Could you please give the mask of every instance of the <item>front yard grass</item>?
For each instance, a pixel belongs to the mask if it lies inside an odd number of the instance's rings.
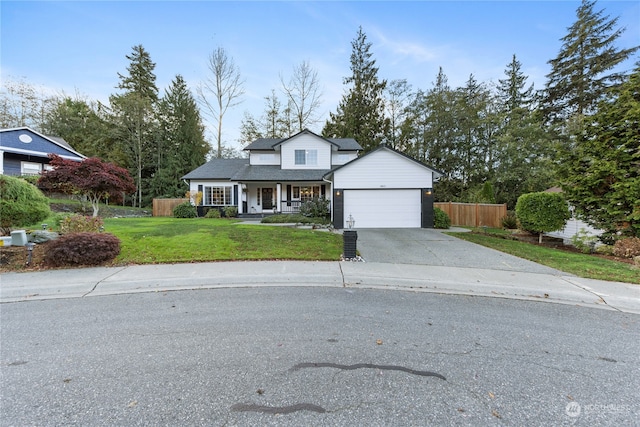
[[[278,227],[235,224],[235,220],[202,218],[182,219],[159,217],[146,217],[144,218],[108,218],[104,220],[106,232],[112,233],[121,240],[121,253],[113,263],[118,264],[136,264],[246,260],[338,260],[342,252],[342,239],[340,235],[324,231]]]
[[[529,243],[476,233],[446,233],[458,238],[478,244],[551,267],[580,277],[611,281],[625,282],[629,283],[640,284],[640,269],[634,267],[633,265],[596,256],[565,251],[560,249],[550,248]]]

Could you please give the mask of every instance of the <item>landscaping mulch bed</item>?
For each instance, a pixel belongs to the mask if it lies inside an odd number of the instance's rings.
[[[28,258],[28,252],[25,246],[4,246],[0,247],[0,272],[17,271],[15,272],[38,271],[43,270],[48,268],[44,265],[44,256],[46,252],[46,243],[35,245],[32,255],[32,259],[30,265],[27,264]]]

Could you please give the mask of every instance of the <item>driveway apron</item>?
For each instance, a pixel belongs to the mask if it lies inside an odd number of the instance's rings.
[[[447,235],[438,230],[430,229],[363,229],[357,230],[358,235],[357,246],[361,256],[366,262],[388,263],[487,269],[561,275],[569,275],[557,270]]]

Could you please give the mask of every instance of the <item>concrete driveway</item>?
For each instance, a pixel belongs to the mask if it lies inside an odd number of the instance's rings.
[[[561,275],[569,275],[557,270],[450,236],[439,230],[429,229],[406,229],[363,229],[357,230],[358,235],[357,246],[362,258],[368,262],[422,265],[451,267],[474,268]]]

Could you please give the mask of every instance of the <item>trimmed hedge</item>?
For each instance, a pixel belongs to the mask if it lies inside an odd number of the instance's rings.
[[[45,264],[56,267],[65,266],[92,265],[98,265],[113,260],[120,252],[120,240],[112,234],[104,233],[81,232],[64,235],[58,239],[47,243],[47,249],[44,259]]]
[[[526,231],[533,233],[540,234],[540,240],[542,237],[542,233],[555,231],[563,228],[571,215],[567,203],[562,195],[558,193],[537,192],[520,195],[516,204],[516,216],[521,228]]]

